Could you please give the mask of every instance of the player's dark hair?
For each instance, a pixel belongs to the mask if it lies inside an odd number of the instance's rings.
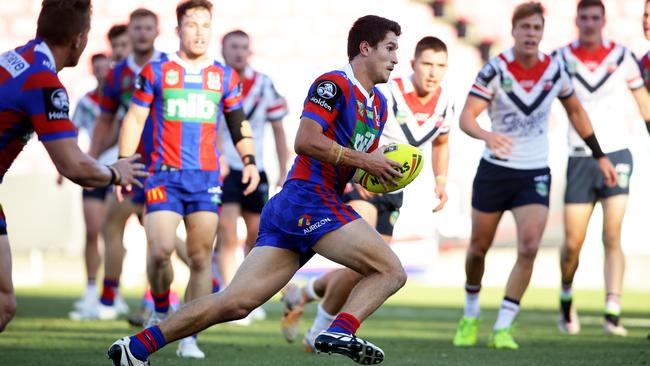
[[[116,24],[111,27],[108,32],[107,35],[108,40],[111,41],[118,37],[119,37],[127,32],[127,26],[124,24]]]
[[[226,39],[232,36],[240,36],[250,39],[250,37],[247,33],[242,30],[238,29],[237,29],[229,32],[224,35],[221,42],[222,46],[225,45]]]
[[[447,47],[445,43],[441,40],[432,36],[428,36],[421,39],[416,45],[415,51],[414,58],[418,58],[423,51],[430,49],[436,52],[443,52],[447,53]]]
[[[96,61],[101,60],[108,60],[108,58],[106,54],[102,53],[96,53],[91,56],[91,64],[94,64]]]
[[[176,9],[177,22],[180,27],[181,21],[183,16],[190,10],[196,8],[205,8],[211,15],[213,6],[211,2],[207,0],[186,0],[180,3],[179,3]]]
[[[36,35],[54,45],[64,45],[68,42],[75,36],[88,30],[90,26],[90,21],[92,10],[91,0],[43,0],[41,10],[37,22],[37,28]]]
[[[605,7],[602,1],[600,0],[580,0],[577,5],[577,11],[578,11],[585,8],[592,7],[598,7],[602,10],[603,16],[605,13]]]
[[[520,19],[526,18],[533,15],[541,15],[543,23],[545,22],[544,15],[545,10],[541,3],[533,1],[523,3],[517,6],[513,12],[512,21],[512,27],[514,28],[517,21],[522,20]]]
[[[356,20],[350,30],[348,36],[347,51],[348,57],[350,61],[360,54],[359,45],[365,41],[372,47],[376,47],[386,36],[391,31],[397,36],[401,35],[401,27],[397,22],[381,17],[373,15],[367,15]]]
[[[138,8],[131,12],[129,16],[129,23],[131,23],[134,19],[139,18],[148,17],[152,17],[157,25],[158,23],[158,18],[157,14],[150,10],[145,8]]]

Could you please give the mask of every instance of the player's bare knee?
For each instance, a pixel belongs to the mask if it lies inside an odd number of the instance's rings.
[[[261,302],[249,297],[235,296],[231,296],[227,301],[225,307],[225,313],[228,320],[236,320],[244,318],[250,314],[253,310],[261,305]]]
[[[484,241],[476,240],[472,239],[468,248],[467,255],[469,257],[480,259],[485,258],[486,255],[489,248],[489,243],[485,243]]]
[[[198,272],[211,269],[211,264],[210,255],[209,251],[202,251],[199,253],[194,253],[188,256],[188,265],[191,271],[195,271]]]
[[[1,333],[9,322],[15,315],[17,306],[15,297],[13,294],[9,294],[3,293],[2,299],[2,303],[0,303],[0,331]]]
[[[157,266],[161,266],[169,263],[171,258],[172,250],[165,248],[161,246],[151,245],[151,247],[149,256],[152,263]]]
[[[524,261],[532,263],[535,259],[539,248],[539,240],[534,242],[524,242],[524,244],[519,246],[518,253],[518,261]]]

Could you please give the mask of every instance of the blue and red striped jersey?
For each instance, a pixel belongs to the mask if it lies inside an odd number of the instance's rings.
[[[77,133],[74,125],[69,118],[69,98],[57,75],[55,60],[48,46],[40,39],[36,38],[24,45],[0,55],[0,181],[31,136],[35,131],[40,141],[50,141],[63,138],[76,138]]]
[[[209,61],[199,65],[190,65],[174,54],[169,60],[149,63],[141,72],[132,99],[133,103],[151,109],[150,116],[153,122],[151,134],[153,142],[153,146],[147,168],[152,172],[169,169],[219,171],[219,153],[216,142],[218,117],[220,110],[226,113],[242,108],[240,80],[238,74],[231,68],[216,61]]]
[[[334,71],[321,75],[311,86],[306,99],[301,117],[312,119],[321,125],[325,136],[343,146],[362,152],[371,152],[376,149],[387,118],[387,106],[386,99],[375,86],[369,94],[354,76],[351,64],[340,70]],[[303,155],[297,155],[287,180],[295,179],[308,181],[323,187],[328,192],[342,195],[346,184],[354,176],[355,168],[347,166],[337,166]]]
[[[112,116],[116,115],[121,108],[127,111],[133,94],[135,90],[135,85],[136,79],[142,68],[135,61],[132,53],[127,58],[117,63],[109,72],[101,92],[100,106],[101,112]],[[146,164],[147,158],[153,148],[153,141],[150,139],[153,123],[150,116],[145,123],[144,132],[136,152],[142,156],[142,161]],[[169,60],[167,54],[155,50],[149,62]]]

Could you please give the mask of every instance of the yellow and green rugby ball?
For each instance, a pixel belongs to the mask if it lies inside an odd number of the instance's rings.
[[[423,165],[423,154],[418,148],[408,144],[404,144],[391,143],[387,147],[384,153],[387,158],[401,164],[401,168],[395,168],[404,176],[395,179],[397,187],[387,182],[388,190],[385,190],[377,178],[360,169],[357,170],[356,180],[368,191],[376,193],[381,193],[392,192],[403,188],[413,181],[419,174]]]

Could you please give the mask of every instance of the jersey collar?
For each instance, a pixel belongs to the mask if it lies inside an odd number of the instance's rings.
[[[53,55],[50,48],[49,47],[42,39],[38,38],[36,38],[37,43],[34,49],[34,51],[39,52],[45,55],[50,63],[45,66],[48,66],[52,71],[56,72],[56,63]]]
[[[126,60],[127,66],[135,73],[133,74],[138,74],[146,64],[141,66],[138,65],[135,61],[134,54],[130,53],[127,58]],[[161,52],[155,49],[151,57],[146,63],[160,59],[161,55]]]
[[[177,52],[171,55],[170,59],[175,62],[181,66],[185,69],[187,73],[194,74],[199,74],[204,69],[214,63],[214,59],[210,58],[198,64],[191,64],[184,60],[179,57]]]
[[[365,89],[355,76],[351,64],[347,64],[347,65],[343,67],[342,71],[346,74],[347,78],[352,81],[353,84],[356,85],[361,92],[363,94],[367,101],[367,105],[370,106],[372,105],[374,98],[374,91],[371,96]]]

